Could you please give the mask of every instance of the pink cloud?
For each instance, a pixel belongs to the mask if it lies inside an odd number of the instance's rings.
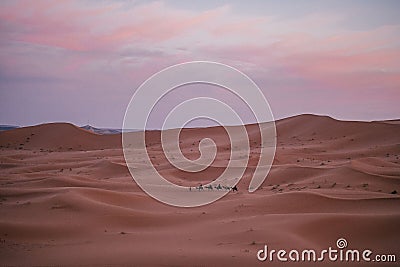
[[[64,49],[81,51],[88,50],[110,50],[131,42],[159,42],[174,38],[188,31],[196,30],[200,25],[217,16],[220,11],[216,10],[210,10],[196,14],[191,12],[170,9],[160,2],[152,3],[126,9],[122,9],[118,4],[90,8],[78,6],[77,2],[65,1],[51,1],[39,0],[32,2],[15,2],[11,5],[4,7],[0,13],[0,21],[12,28],[7,32],[2,34],[9,40],[24,42],[40,45],[59,47]]]
[[[338,28],[335,24],[341,17],[324,15],[278,20],[274,17],[237,15],[228,5],[203,11],[186,10],[171,6],[163,2],[154,2],[137,5],[117,2],[94,2],[37,0],[33,1],[15,1],[0,5],[0,66],[6,76],[36,80],[40,78],[61,78],[72,81],[77,90],[119,90],[117,84],[121,82],[124,88],[134,88],[151,75],[165,67],[190,60],[206,60],[219,61],[236,67],[252,77],[262,87],[284,92],[298,92],[336,94],[338,102],[345,95],[358,95],[366,100],[377,87],[382,93],[378,98],[398,98],[400,85],[400,26],[387,26],[360,31],[353,31]],[[65,85],[57,88],[66,89]]]

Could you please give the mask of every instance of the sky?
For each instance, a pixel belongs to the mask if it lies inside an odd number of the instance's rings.
[[[10,1],[0,1],[0,124],[25,126],[49,122],[69,122],[79,125],[90,124],[99,127],[121,128],[126,108],[134,92],[150,76],[172,65],[194,60],[213,61],[229,65],[248,75],[259,87],[268,101],[275,119],[306,113],[321,114],[344,120],[375,120],[400,118],[400,9],[400,1],[379,0],[321,1],[308,0],[286,1],[154,1],[90,0],[70,1],[62,0]],[[214,96],[234,107],[237,112],[248,112],[231,94],[221,94],[221,89],[205,85],[183,87],[160,103],[152,117],[150,128],[158,128],[166,114],[181,101],[199,96]],[[251,118],[244,114],[245,122],[251,122]]]

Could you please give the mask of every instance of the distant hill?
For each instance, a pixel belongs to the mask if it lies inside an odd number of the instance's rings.
[[[0,125],[0,131],[5,131],[14,129],[19,128],[19,126],[7,125]]]
[[[122,130],[120,129],[115,129],[101,128],[97,128],[90,125],[86,125],[81,127],[80,128],[99,134],[118,134],[122,132]]]
[[[90,125],[87,125],[83,126],[78,128],[80,128],[94,133],[103,135],[114,134],[118,134],[122,133],[122,129],[104,128],[97,128]],[[20,126],[8,125],[0,125],[0,132],[3,131],[13,130],[14,129],[21,128]],[[126,130],[126,132],[135,132],[139,131],[134,129],[132,130]]]

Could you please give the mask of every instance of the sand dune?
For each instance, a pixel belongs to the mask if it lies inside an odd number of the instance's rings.
[[[56,151],[79,150],[91,150],[111,148],[119,147],[121,142],[117,136],[109,135],[99,135],[89,131],[80,128],[71,124],[65,123],[50,123],[35,126],[20,128],[8,131],[1,132],[0,140],[2,147],[18,149],[38,149]]]
[[[196,208],[176,208],[158,202],[149,197],[132,181],[124,160],[121,145],[121,134],[101,135],[64,123],[46,124],[0,132],[0,265],[53,265],[190,266],[284,266],[277,261],[260,263],[255,254],[267,244],[273,249],[295,249],[335,247],[337,238],[346,237],[350,248],[370,249],[376,253],[396,254],[398,263],[400,259],[400,231],[398,227],[400,220],[400,125],[392,122],[345,122],[322,116],[301,115],[277,121],[277,151],[272,169],[260,189],[251,194],[246,191],[259,157],[261,143],[258,125],[247,125],[252,153],[247,169],[238,185],[240,192],[231,193],[213,204]],[[229,160],[230,145],[224,129],[219,127],[200,129],[186,129],[181,132],[180,146],[185,156],[194,159],[199,156],[198,143],[204,137],[212,138],[218,145],[217,157],[210,167],[199,173],[187,173],[176,169],[166,160],[160,145],[160,131],[152,131],[145,133],[149,156],[158,170],[168,179],[178,184],[194,186],[214,180],[224,170]],[[295,266],[365,266],[363,262],[342,263],[326,261],[322,263],[289,263]],[[395,263],[380,264],[378,266],[394,266]],[[141,155],[137,156],[137,163],[141,162]]]

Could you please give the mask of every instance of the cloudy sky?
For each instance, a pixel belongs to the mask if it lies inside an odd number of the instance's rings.
[[[400,1],[371,1],[367,0],[351,1],[214,1],[105,1],[65,1],[36,0],[32,1],[0,1],[0,124],[31,125],[45,122],[64,121],[82,125],[89,123],[99,127],[121,127],[125,110],[133,93],[140,84],[153,74],[171,65],[193,60],[215,61],[230,65],[244,72],[256,82],[268,100],[275,118],[280,118],[303,113],[325,114],[340,119],[355,120],[400,119]],[[162,103],[159,112],[165,112],[176,104],[171,100],[182,100],[196,96],[211,96],[218,93],[218,89],[191,86],[180,89],[179,97],[171,97]],[[157,114],[152,127],[157,127]]]

